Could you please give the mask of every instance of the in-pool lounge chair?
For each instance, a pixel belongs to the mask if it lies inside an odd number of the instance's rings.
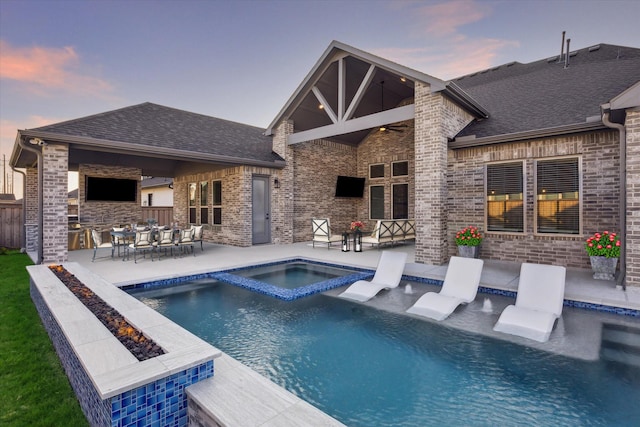
[[[408,309],[406,312],[431,318],[440,321],[448,317],[460,304],[464,304],[472,302],[476,297],[483,266],[483,260],[471,258],[467,258],[452,256],[449,263],[443,285],[439,293],[429,292],[420,297],[413,306]]]
[[[357,301],[363,302],[370,299],[383,289],[395,288],[399,285],[405,266],[407,254],[400,252],[382,251],[374,277],[371,281],[360,280],[354,283],[345,291],[338,296]]]
[[[521,267],[518,289],[515,305],[510,305],[505,308],[493,329],[497,331],[520,336],[540,342],[547,342],[555,322],[561,314],[563,305],[566,271],[565,267],[557,266],[523,263]]]

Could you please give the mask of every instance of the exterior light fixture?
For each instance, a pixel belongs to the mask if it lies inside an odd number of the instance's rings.
[[[379,129],[379,131],[383,132],[387,130],[388,129],[384,126],[381,126]]]
[[[278,178],[275,178],[274,181],[274,188],[279,189],[280,187],[280,182]]]
[[[31,138],[29,141],[30,144],[34,145],[43,146],[48,144],[43,140],[39,138]]]
[[[323,108],[324,110],[324,105],[323,104],[319,104],[318,107],[318,108],[322,110]]]

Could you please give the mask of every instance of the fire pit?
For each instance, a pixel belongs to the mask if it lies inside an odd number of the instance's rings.
[[[56,276],[109,330],[140,362],[166,353],[152,340],[148,338],[140,331],[129,323],[119,312],[109,305],[86,286],[78,279],[61,265],[52,265],[49,267]]]

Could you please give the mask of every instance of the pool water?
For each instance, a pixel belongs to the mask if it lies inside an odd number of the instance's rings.
[[[320,265],[303,262],[293,262],[291,263],[256,267],[235,271],[234,274],[244,277],[264,282],[279,287],[287,289],[292,289],[343,276],[354,272],[325,265]]]
[[[563,357],[507,342],[463,332],[430,322],[385,312],[320,294],[288,302],[275,299],[222,283],[201,281],[196,283],[153,291],[133,292],[137,298],[218,348],[349,426],[536,425],[571,426],[581,425],[610,426],[638,425],[640,417],[640,370],[613,363],[582,361]]]

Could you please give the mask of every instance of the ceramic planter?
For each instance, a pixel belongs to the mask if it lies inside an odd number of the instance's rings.
[[[618,260],[618,258],[609,258],[602,256],[590,256],[590,260],[593,272],[594,272],[593,277],[594,279],[605,280],[614,280],[615,273]]]

